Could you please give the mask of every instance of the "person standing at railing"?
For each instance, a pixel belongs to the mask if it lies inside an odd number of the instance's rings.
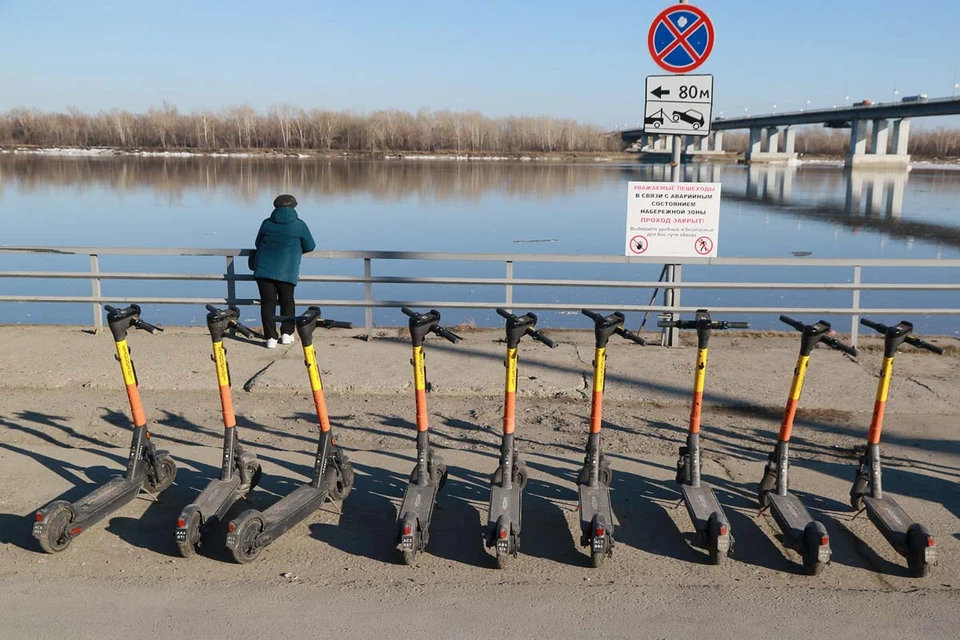
[[[260,293],[262,322],[267,348],[276,348],[277,344],[290,344],[294,342],[294,321],[282,322],[279,337],[276,324],[276,308],[279,302],[281,316],[296,316],[294,290],[298,280],[302,254],[315,250],[315,242],[306,223],[299,218],[295,209],[298,203],[294,196],[285,194],[275,198],[272,215],[262,222],[255,243],[256,251],[253,261],[253,271]]]

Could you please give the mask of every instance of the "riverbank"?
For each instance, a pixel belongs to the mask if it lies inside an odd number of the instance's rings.
[[[0,153],[15,155],[33,155],[57,157],[156,157],[187,158],[192,157],[215,158],[298,159],[311,159],[318,158],[331,159],[408,160],[477,161],[538,161],[571,162],[593,161],[618,162],[636,161],[636,154],[624,152],[571,152],[510,154],[506,153],[468,153],[453,151],[423,152],[398,152],[384,151],[354,152],[306,150],[288,151],[273,149],[234,151],[222,150],[171,149],[167,150],[102,148],[50,147],[15,147],[0,149]]]
[[[487,478],[495,466],[502,414],[503,331],[470,331],[457,346],[432,337],[427,341],[428,411],[434,444],[449,466],[450,478],[439,502],[429,546],[416,567],[402,566],[394,543],[397,509],[414,459],[414,410],[409,341],[399,329],[368,343],[349,330],[318,331],[316,344],[333,427],[357,470],[356,485],[340,511],[328,506],[276,541],[252,565],[235,565],[214,545],[189,561],[177,556],[172,531],[178,513],[219,469],[221,422],[208,333],[200,328],[171,328],[155,337],[137,331],[129,337],[147,415],[155,442],[178,460],[178,480],[157,501],[135,500],[83,534],[63,554],[40,554],[30,533],[34,509],[56,498],[75,499],[123,468],[129,439],[129,414],[109,333],[94,335],[75,327],[0,327],[0,579],[6,597],[5,638],[71,633],[72,638],[93,638],[106,627],[122,637],[147,624],[206,638],[230,624],[238,608],[245,612],[245,630],[293,634],[349,629],[353,637],[379,637],[399,625],[411,632],[485,628],[494,609],[507,637],[529,637],[531,628],[553,638],[581,627],[583,606],[602,618],[605,638],[633,637],[641,626],[654,638],[709,631],[724,637],[765,638],[789,617],[789,638],[821,633],[877,639],[908,626],[920,638],[953,638],[960,614],[954,604],[960,594],[960,495],[957,491],[960,339],[937,338],[951,352],[941,357],[907,348],[897,358],[884,434],[885,489],[936,535],[939,563],[927,578],[915,579],[866,517],[855,517],[845,500],[869,423],[881,352],[871,336],[857,360],[820,347],[814,352],[793,438],[791,482],[830,534],[834,562],[819,577],[800,574],[797,554],[783,547],[771,516],[758,514],[754,491],[776,434],[796,355],[796,334],[718,333],[712,338],[703,413],[704,473],[725,506],[737,540],[735,556],[719,568],[709,565],[694,539],[674,478],[677,448],[684,439],[696,349],[643,347],[617,340],[608,347],[603,444],[615,472],[611,495],[617,521],[615,558],[596,571],[579,545],[575,473],[582,461],[590,408],[592,331],[549,332],[560,345],[555,349],[524,340],[520,352],[517,443],[531,473],[524,504],[524,543],[516,567],[498,572],[481,542],[489,491]],[[299,344],[267,350],[259,344],[229,339],[227,346],[240,437],[261,459],[265,477],[245,507],[264,509],[308,476],[316,441],[316,422]],[[852,629],[850,611],[872,611]],[[676,615],[695,606],[697,617]]]

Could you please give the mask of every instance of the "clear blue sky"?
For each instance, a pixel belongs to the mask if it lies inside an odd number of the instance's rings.
[[[139,112],[168,100],[185,111],[249,103],[259,110],[284,101],[298,106],[369,111],[381,108],[477,109],[489,115],[532,114],[567,116],[607,126],[636,123],[642,110],[644,76],[659,72],[647,52],[646,37],[650,20],[671,2],[558,0],[270,1],[92,0],[0,1],[0,111],[23,106],[57,111],[73,105],[88,111],[118,107]],[[792,2],[769,0],[700,0],[693,2],[711,15],[718,35],[711,59],[699,71],[715,73],[716,113],[734,116],[749,108],[751,113],[800,109],[809,99],[814,107],[867,98],[878,101],[921,92],[934,96],[951,95],[960,57],[956,31],[960,21],[960,1],[932,0],[914,3],[868,0],[811,0]]]

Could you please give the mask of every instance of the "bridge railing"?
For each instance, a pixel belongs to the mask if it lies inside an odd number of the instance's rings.
[[[681,305],[681,290],[850,291],[850,306],[789,307],[785,306],[710,306],[714,313],[839,315],[850,317],[851,341],[856,345],[860,315],[960,315],[960,306],[923,308],[861,307],[861,293],[868,291],[960,291],[960,277],[937,283],[897,283],[863,282],[864,269],[960,268],[960,260],[932,259],[697,258],[677,259],[666,266],[662,258],[589,255],[375,251],[316,251],[304,256],[307,260],[354,260],[359,266],[357,275],[301,275],[300,282],[363,284],[363,296],[350,299],[297,299],[299,305],[312,305],[363,308],[365,335],[373,337],[373,308],[409,306],[418,307],[475,309],[513,308],[515,288],[546,287],[616,288],[663,291],[663,304],[653,304],[657,294],[646,304],[616,305],[621,311],[667,314],[691,313],[698,307]],[[94,330],[102,330],[102,305],[126,303],[200,305],[208,303],[247,305],[260,304],[258,299],[237,297],[237,282],[254,281],[251,273],[237,273],[237,258],[244,259],[244,272],[249,249],[134,248],[82,247],[0,247],[0,255],[18,254],[87,256],[90,270],[62,271],[0,270],[0,278],[17,279],[89,280],[90,296],[0,295],[0,302],[92,303]],[[782,267],[801,269],[831,267],[849,275],[831,281],[785,282],[683,282],[682,267],[707,265],[763,268]],[[663,265],[662,280],[603,280],[514,277],[514,266],[521,263],[554,263],[596,265]],[[221,257],[224,261],[223,273],[181,273],[100,271],[100,256]],[[449,285],[502,288],[503,298],[495,301],[375,299],[373,289],[376,284],[405,285]],[[103,293],[103,281],[143,281],[224,282],[224,297],[126,297]],[[408,276],[373,275],[375,263],[415,261],[499,263],[504,277]],[[605,303],[561,302],[521,302],[524,310],[578,310],[584,307],[606,308]],[[676,334],[666,334],[664,344],[676,344]],[[960,295],[951,299],[960,304]]]

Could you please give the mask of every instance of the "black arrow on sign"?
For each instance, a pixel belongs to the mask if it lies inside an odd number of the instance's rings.
[[[665,95],[670,95],[670,90],[665,90],[659,86],[650,92],[659,99],[660,98]]]

